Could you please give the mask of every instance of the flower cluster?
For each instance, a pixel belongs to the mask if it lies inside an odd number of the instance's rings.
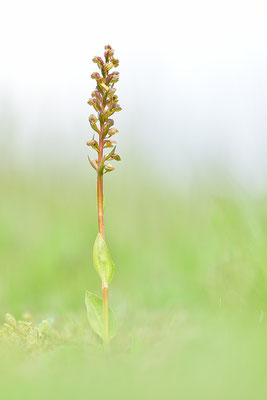
[[[119,64],[119,60],[114,58],[114,51],[109,44],[105,48],[104,57],[105,61],[100,57],[94,57],[93,60],[97,65],[101,73],[95,72],[90,76],[96,80],[96,89],[92,93],[92,98],[89,99],[88,104],[94,107],[97,115],[91,114],[89,118],[89,121],[92,128],[98,135],[98,140],[95,139],[94,135],[92,139],[86,143],[88,146],[93,148],[98,154],[98,158],[93,160],[88,157],[88,158],[92,166],[100,176],[115,169],[111,164],[106,164],[106,162],[114,160],[120,161],[120,156],[115,152],[116,148],[116,142],[111,137],[119,131],[113,128],[114,120],[110,118],[114,113],[122,110],[118,103],[118,96],[115,94],[116,90],[113,85],[119,80],[119,71],[110,72],[113,67],[117,67]],[[103,150],[107,148],[113,149],[106,155],[103,154]]]

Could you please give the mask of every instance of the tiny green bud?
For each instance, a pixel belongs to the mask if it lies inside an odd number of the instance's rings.
[[[92,61],[96,63],[97,63],[98,66],[101,70],[102,66],[103,68],[104,62],[101,57],[94,57]]]
[[[108,119],[107,122],[106,127],[105,125],[104,131],[103,133],[104,137],[108,134],[110,127],[114,124],[114,120],[110,119]]]
[[[92,129],[98,133],[98,134],[100,133],[98,128],[96,124],[97,120],[98,121],[97,117],[93,114],[91,114],[89,118],[90,126],[91,124]]]
[[[104,157],[105,162],[106,161],[112,159],[113,156],[115,152],[116,148],[116,146],[109,152],[111,153],[109,153],[105,156]]]
[[[109,45],[105,46],[105,50],[106,50],[104,54],[106,62],[110,61],[113,57],[114,53],[114,50],[110,47],[112,46]]]
[[[100,74],[97,72],[93,72],[95,73],[91,74],[91,78],[94,79],[98,80],[97,81],[101,79]]]
[[[119,96],[115,95],[111,98],[112,103],[117,103],[118,101],[118,97]]]
[[[101,106],[99,100],[96,98],[92,99],[92,97],[88,102],[88,104],[93,106],[96,111],[99,112],[101,110]]]
[[[114,125],[114,120],[112,119],[108,119],[107,124],[108,122],[109,127],[113,125]]]
[[[121,161],[121,157],[116,153],[114,153],[112,157],[112,159],[117,161]]]
[[[105,173],[113,171],[115,168],[115,167],[109,164],[104,166],[105,170]]]
[[[116,89],[114,88],[110,88],[108,91],[107,96],[111,98],[113,97],[116,91]]]
[[[101,100],[103,100],[101,95],[99,91],[96,90],[92,92],[92,97],[93,97],[97,98],[100,103],[103,101]]]
[[[104,148],[112,148],[113,146],[114,145],[118,143],[114,140],[105,140],[104,143]]]
[[[116,130],[118,129],[112,128],[110,130],[109,128],[108,134],[110,137],[117,133],[118,132],[120,131]]]
[[[114,103],[113,103],[109,106],[109,110],[108,112],[109,116],[110,116],[116,112],[118,112],[122,110],[122,109],[118,104]]]
[[[87,144],[88,146],[94,148],[98,153],[99,151],[99,146],[96,140],[94,139],[93,139],[87,142]]]
[[[114,83],[118,82],[119,78],[119,73],[118,71],[114,71],[114,72],[108,75],[106,79],[106,83],[108,84],[111,83],[115,84]]]
[[[89,117],[89,119],[90,123],[94,122],[95,124],[98,120],[97,117],[93,114],[92,113]]]
[[[116,112],[118,112],[122,110],[123,109],[119,106],[121,105],[116,104],[115,109]]]
[[[120,60],[116,59],[113,58],[112,62],[115,68],[116,67],[119,65],[119,61]]]

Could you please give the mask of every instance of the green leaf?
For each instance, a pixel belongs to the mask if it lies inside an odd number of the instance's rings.
[[[114,264],[106,244],[99,232],[98,234],[95,241],[93,251],[93,256],[94,266],[99,275],[104,282],[108,284],[111,280],[113,276],[114,272]]]
[[[85,297],[85,302],[87,310],[87,314],[90,325],[93,331],[104,340],[103,312],[103,300],[98,296],[88,291],[87,290]],[[112,338],[116,335],[117,325],[115,317],[113,312],[109,306],[109,337]]]

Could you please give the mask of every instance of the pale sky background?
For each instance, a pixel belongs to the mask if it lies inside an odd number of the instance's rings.
[[[0,68],[1,140],[12,142],[12,151],[18,155],[18,159],[48,156],[57,158],[59,162],[68,160],[77,165],[83,164],[88,150],[84,143],[90,138],[88,118],[91,109],[86,103],[95,84],[89,77],[98,68],[90,60],[96,55],[102,56],[104,44],[111,44],[120,62],[121,79],[117,87],[123,111],[115,115],[115,126],[120,130],[118,150],[126,166],[132,151],[139,154],[140,159],[149,158],[152,167],[175,178],[191,176],[198,173],[201,168],[209,172],[215,164],[245,184],[266,186],[267,170],[267,77],[267,1],[212,0],[162,1],[90,1],[86,0],[66,1],[11,0],[2,2],[0,20],[1,61]]]

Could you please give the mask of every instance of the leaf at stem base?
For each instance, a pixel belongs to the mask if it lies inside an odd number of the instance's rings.
[[[93,331],[104,340],[104,335],[103,312],[103,300],[98,296],[88,291],[87,290],[85,297],[85,301],[89,323]],[[109,336],[111,340],[116,334],[117,329],[117,325],[115,317],[113,312],[109,306]]]

